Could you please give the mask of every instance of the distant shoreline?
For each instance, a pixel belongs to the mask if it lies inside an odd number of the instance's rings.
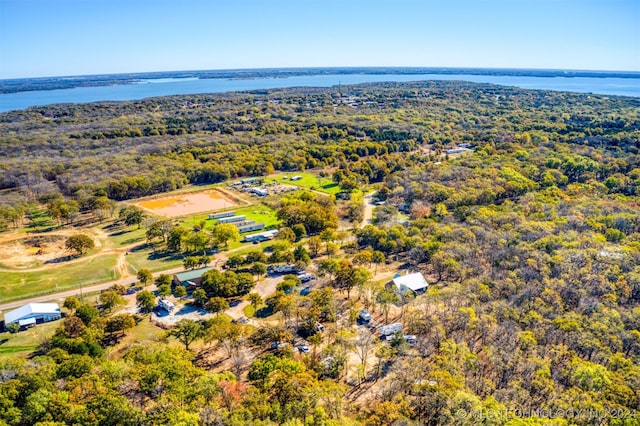
[[[640,72],[630,71],[604,71],[570,70],[479,68],[449,68],[437,67],[431,68],[409,67],[359,67],[357,68],[298,68],[264,69],[214,70],[134,73],[76,76],[44,77],[36,78],[0,79],[0,94],[19,93],[24,92],[79,88],[137,84],[146,80],[169,79],[222,79],[243,80],[261,78],[286,78],[300,76],[341,75],[356,75],[360,74],[377,75],[383,74],[390,75],[428,74],[449,75],[463,74],[468,75],[536,77],[555,77],[572,78],[577,77],[600,78],[627,78],[640,79]]]
[[[196,77],[182,73],[172,75],[162,74],[138,76],[114,76],[115,80],[103,76],[84,82],[85,86],[74,86],[74,82],[64,81],[71,87],[40,90],[23,82],[22,89],[34,89],[10,93],[0,93],[0,113],[43,107],[58,104],[83,104],[87,103],[131,101],[172,96],[264,91],[291,88],[312,88],[333,87],[338,91],[347,91],[354,85],[372,83],[404,83],[426,81],[456,81],[480,84],[488,84],[532,90],[581,93],[589,95],[620,96],[640,99],[640,75],[636,78],[621,78],[613,73],[601,73],[599,77],[585,77],[574,73],[560,76],[556,73],[535,76],[486,74],[454,74],[444,71],[439,74],[408,74],[400,71],[394,74],[371,73],[366,74],[349,69],[350,73],[328,73],[297,75],[287,75],[282,72],[253,76],[245,72],[233,73],[233,78],[218,76],[208,73]]]

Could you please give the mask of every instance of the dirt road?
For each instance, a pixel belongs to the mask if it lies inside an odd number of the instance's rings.
[[[276,287],[278,283],[282,281],[284,276],[278,276],[274,277],[268,277],[256,284],[254,291],[260,295],[264,299],[272,294],[276,291]],[[249,305],[250,302],[246,300],[242,300],[239,304],[228,309],[225,313],[236,319],[244,316],[244,308]]]
[[[375,193],[372,193],[364,197],[364,208],[363,219],[361,223],[360,228],[372,223],[373,211],[374,206],[373,205],[372,200]]]

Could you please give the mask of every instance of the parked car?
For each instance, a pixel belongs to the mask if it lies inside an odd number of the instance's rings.
[[[305,287],[300,290],[300,294],[301,296],[305,296],[309,294],[311,292],[311,288],[312,287],[309,286]]]
[[[368,323],[371,319],[372,318],[370,313],[366,310],[365,311],[364,309],[359,312],[359,320],[363,323]]]
[[[299,279],[304,283],[317,279],[315,275],[307,273],[303,274],[298,276]]]
[[[302,353],[309,353],[310,351],[309,347],[306,345],[302,345],[298,346],[298,351]]]
[[[416,335],[403,335],[403,337],[407,343],[411,346],[413,346],[416,344],[417,340],[417,339]]]
[[[280,349],[288,345],[288,342],[276,341],[278,342],[273,342],[271,345],[271,349]]]

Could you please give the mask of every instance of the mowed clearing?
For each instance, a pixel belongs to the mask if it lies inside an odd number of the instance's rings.
[[[196,213],[218,210],[233,207],[238,205],[238,201],[230,195],[218,189],[213,189],[195,193],[186,193],[163,197],[140,201],[135,204],[158,215],[166,217],[178,217]]]

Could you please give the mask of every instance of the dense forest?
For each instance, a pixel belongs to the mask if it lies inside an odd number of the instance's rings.
[[[595,173],[579,160],[591,151],[608,147],[613,159],[599,168],[596,172],[611,177],[633,170],[635,158],[625,155],[637,151],[637,100],[517,89],[455,82],[425,83],[409,85],[395,84],[350,86],[344,94],[332,89],[271,90],[258,93],[158,98],[134,102],[49,106],[5,113],[0,116],[0,188],[5,189],[1,202],[23,213],[27,203],[55,191],[76,200],[83,211],[93,208],[96,195],[120,200],[173,190],[189,183],[213,183],[236,177],[268,174],[275,170],[288,171],[318,168],[341,168],[365,183],[382,182],[389,174],[434,157],[403,155],[420,152],[416,148],[429,146],[435,155],[458,143],[472,143],[483,148],[487,145],[495,150],[505,144],[526,149],[532,144],[536,147],[557,150],[565,143],[571,144],[569,152],[558,159],[561,163],[549,171],[576,165],[577,171],[568,171],[568,179],[579,179],[578,173]],[[16,212],[3,206],[3,222],[15,220]],[[621,161],[627,170],[618,169]]]
[[[80,307],[30,361],[7,362],[0,369],[0,420],[10,424],[310,424],[343,425],[432,424],[639,424],[640,384],[640,99],[529,90],[456,82],[370,84],[328,89],[292,89],[218,95],[179,96],[131,102],[49,106],[0,114],[0,226],[11,229],[36,204],[58,200],[88,212],[112,202],[172,190],[188,184],[215,183],[238,177],[311,169],[333,178],[345,192],[370,186],[383,205],[376,208],[373,223],[353,231],[353,239],[345,238],[337,258],[320,260],[319,237],[304,240],[312,256],[330,278],[327,288],[315,291],[311,299],[298,296],[287,299],[286,315],[314,322],[320,315],[337,330],[321,336],[308,356],[280,350],[254,359],[246,372],[214,371],[200,364],[197,351],[164,346],[128,348],[119,358],[107,357],[103,347],[109,321]],[[357,265],[371,265],[373,253],[423,273],[431,284],[425,295],[400,298],[383,285],[356,277]],[[388,316],[389,305],[396,305],[406,333],[417,336],[416,344],[371,342],[356,326],[352,313],[363,307]],[[305,204],[332,208],[336,202],[310,196],[273,201],[286,227],[307,226]],[[203,326],[201,337],[222,344],[221,331],[232,327],[222,319]],[[348,355],[375,355],[378,365],[362,364],[358,372],[346,371]],[[261,329],[244,332],[244,345],[256,344],[269,333]],[[375,382],[376,390],[364,400],[353,397],[363,382]],[[273,311],[284,310],[282,300],[271,300]],[[322,242],[336,241],[325,232]]]

